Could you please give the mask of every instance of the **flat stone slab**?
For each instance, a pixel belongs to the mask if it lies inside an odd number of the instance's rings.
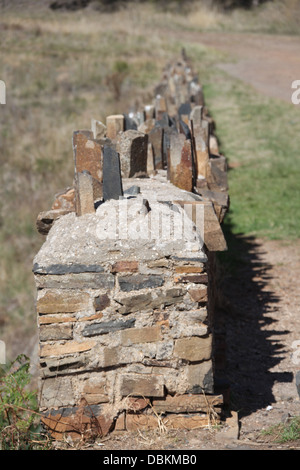
[[[166,171],[161,171],[153,178],[131,178],[123,181],[124,192],[131,187],[135,185],[139,186],[141,192],[135,196],[129,195],[120,200],[109,200],[101,204],[94,214],[87,214],[77,217],[74,212],[62,216],[55,222],[50,231],[45,242],[34,260],[34,273],[39,274],[50,274],[54,275],[83,272],[102,272],[103,263],[127,259],[134,260],[137,255],[141,259],[155,260],[167,256],[191,259],[206,260],[202,242],[198,232],[194,230],[194,224],[191,220],[189,228],[184,231],[183,238],[174,238],[168,237],[167,226],[174,227],[181,223],[184,211],[179,205],[173,211],[171,201],[175,200],[190,201],[201,200],[201,196],[179,189],[166,180]],[[164,224],[155,223],[155,217],[163,217]],[[149,205],[151,211],[144,211],[145,206],[144,201]]]

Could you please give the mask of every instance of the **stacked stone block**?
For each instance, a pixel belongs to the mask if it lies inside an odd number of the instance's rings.
[[[217,142],[212,133],[213,125],[205,109],[201,86],[192,77],[191,69],[184,60],[165,71],[163,83],[158,86],[154,101],[142,111],[129,116],[121,114],[107,117],[105,124],[92,119],[91,130],[76,131],[73,136],[75,173],[73,187],[58,194],[50,211],[41,213],[36,221],[40,233],[49,235],[34,261],[33,269],[37,290],[37,307],[40,344],[40,406],[44,425],[58,440],[67,433],[74,437],[105,435],[112,431],[131,431],[156,427],[192,429],[210,424],[212,419],[219,419],[223,396],[216,394],[214,317],[215,285],[214,252],[226,250],[226,243],[220,225],[228,207],[226,159],[218,153]],[[179,240],[169,235],[164,222],[153,229],[151,221],[162,216],[170,221],[177,217],[173,232],[180,221],[188,219],[187,229]],[[125,236],[127,222],[136,236],[136,225],[140,224],[138,237]],[[117,231],[113,223],[118,219]],[[203,217],[197,218],[199,209]]]

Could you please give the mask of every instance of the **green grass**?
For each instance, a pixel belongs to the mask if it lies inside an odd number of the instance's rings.
[[[300,131],[299,109],[293,105],[264,97],[239,81],[229,77],[221,72],[215,71],[214,77],[209,77],[205,90],[208,106],[217,123],[217,134],[221,143],[221,150],[227,156],[229,163],[229,180],[231,204],[229,217],[234,233],[243,233],[273,239],[292,239],[300,237],[300,158],[300,151],[296,141]],[[222,81],[225,85],[220,93],[219,83]]]
[[[281,423],[270,427],[262,431],[261,434],[262,436],[271,438],[274,441],[278,443],[287,443],[299,440],[300,438],[300,417],[293,417],[286,423]]]

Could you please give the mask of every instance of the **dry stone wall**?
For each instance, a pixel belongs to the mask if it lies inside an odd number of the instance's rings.
[[[75,131],[73,135],[74,177],[73,186],[57,194],[51,210],[38,214],[37,229],[47,237],[34,261],[33,269],[37,291],[36,303],[40,344],[40,408],[44,425],[55,439],[60,439],[66,434],[76,437],[104,436],[110,432],[132,431],[157,427],[194,429],[219,420],[224,398],[216,392],[215,379],[216,354],[214,328],[215,274],[214,252],[227,249],[221,226],[228,207],[226,160],[219,152],[214,132],[214,124],[205,107],[202,89],[184,53],[182,58],[165,69],[162,81],[155,89],[153,102],[134,113],[108,116],[105,123],[92,119],[91,129]]]

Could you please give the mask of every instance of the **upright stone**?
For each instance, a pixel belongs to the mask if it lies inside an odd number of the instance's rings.
[[[106,135],[109,139],[114,140],[115,140],[119,132],[124,132],[125,120],[123,115],[111,115],[106,117],[106,123],[107,131]]]
[[[193,177],[192,154],[191,141],[186,139],[182,133],[177,135],[171,135],[170,148],[170,182],[181,189],[191,192],[193,187]]]
[[[148,143],[147,150],[147,174],[148,176],[153,175],[155,175],[154,158],[153,150],[152,145],[149,141]]]
[[[192,138],[191,131],[187,123],[183,121],[180,120],[179,123],[179,127],[180,133],[184,134],[186,138],[186,139],[191,140]]]
[[[123,190],[121,174],[119,153],[112,148],[108,146],[104,146],[103,149],[103,197],[104,201],[112,199],[118,199],[123,196]]]
[[[198,125],[202,125],[201,124],[203,117],[203,106],[195,106],[191,111],[190,115],[190,119],[193,123],[194,126]]]
[[[73,133],[73,148],[75,167],[75,173],[78,172],[88,171],[94,179],[102,183],[102,162],[103,160],[102,155],[102,151],[100,143],[95,139],[92,131],[84,130],[80,130]]]
[[[205,129],[200,126],[193,126],[193,134],[195,149],[195,156],[197,172],[197,178],[201,180],[207,178],[208,170],[209,156],[208,139]]]
[[[100,121],[95,119],[92,119],[91,122],[91,131],[92,129],[94,139],[101,139],[105,138],[107,129],[105,125]]]
[[[137,130],[137,124],[135,120],[127,114],[124,114],[124,131],[131,130]]]
[[[191,104],[188,102],[181,104],[178,110],[179,119],[184,121],[186,123],[189,118],[192,108],[191,109]]]
[[[196,78],[189,82],[189,93],[190,101],[194,103],[197,106],[203,106],[204,104],[204,96],[203,91],[201,86],[198,82],[198,78]]]
[[[133,129],[119,134],[116,140],[116,149],[120,156],[121,172],[122,177],[126,178],[144,176],[147,174],[147,164],[148,142],[148,135]]]
[[[154,105],[146,105],[144,108],[144,121],[146,121],[150,119],[154,119],[154,115],[155,109]]]
[[[154,158],[155,169],[162,169],[163,167],[163,141],[164,129],[158,124],[156,124],[153,129],[149,132],[148,137],[149,135],[149,141],[152,145],[153,150]]]
[[[93,183],[93,197],[94,201],[102,198],[103,193],[102,189],[103,175],[103,160],[102,149],[100,141],[96,140],[92,131],[79,131],[81,130],[73,132],[73,149],[75,169],[75,185],[77,180],[76,177],[77,173],[81,173],[85,171],[89,172]],[[76,212],[80,211],[79,207]],[[79,199],[75,197],[75,201]]]
[[[89,172],[85,170],[85,171],[76,173],[75,181],[76,193],[76,215],[81,216],[87,214],[94,213],[95,211],[94,201],[93,184],[93,179]]]
[[[167,113],[167,107],[166,100],[163,96],[159,95],[157,95],[155,101],[155,118],[157,121],[161,120],[164,114]]]

